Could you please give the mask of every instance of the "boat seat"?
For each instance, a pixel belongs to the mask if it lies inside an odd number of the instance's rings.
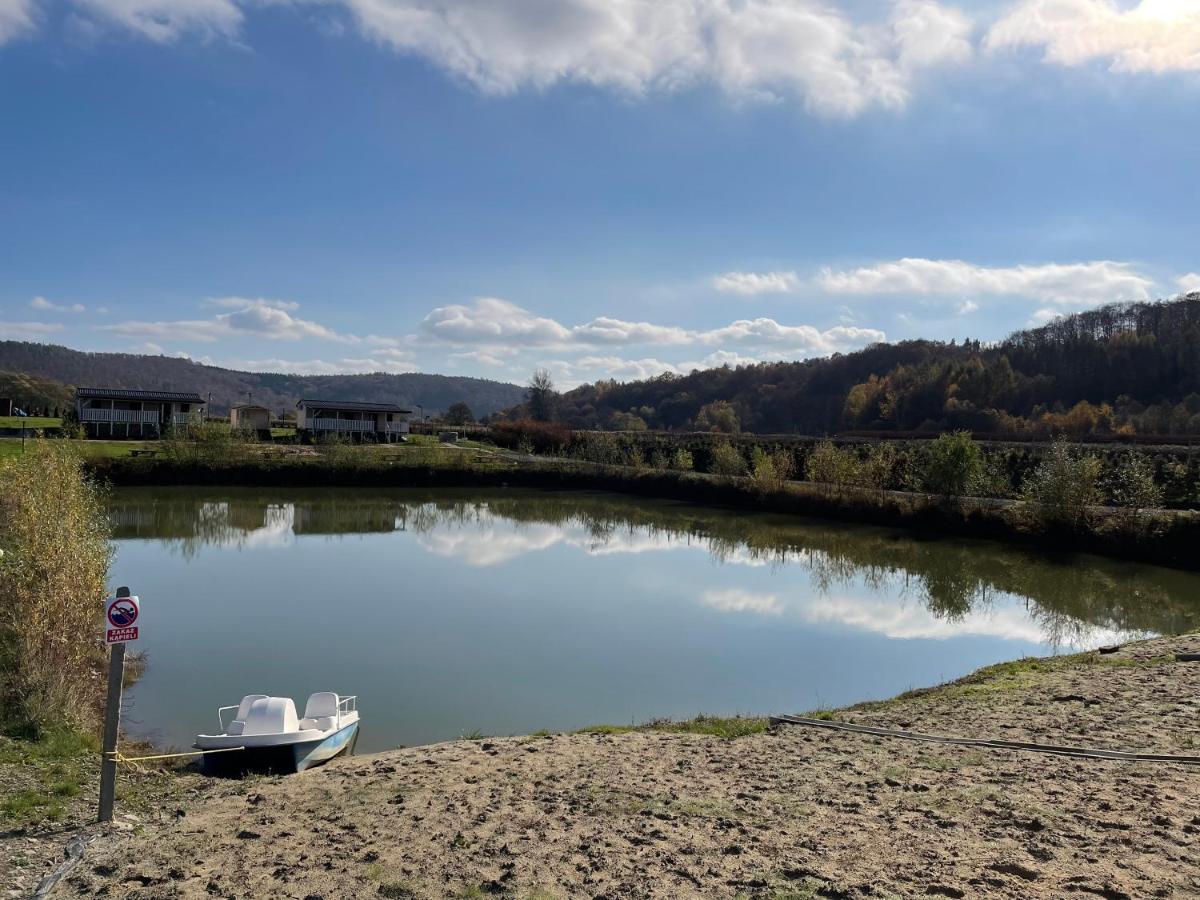
[[[335,727],[338,721],[339,696],[332,692],[317,692],[310,695],[305,706],[304,717],[299,724],[300,729],[316,729],[325,731]]]
[[[240,703],[233,719],[226,728],[225,733],[231,735],[241,735],[245,727],[245,720],[255,700],[266,699],[268,695],[260,694],[251,694],[243,697]]]
[[[242,733],[247,736],[256,735],[291,733],[299,730],[294,703],[290,698],[264,697],[254,701],[247,716],[245,727]]]

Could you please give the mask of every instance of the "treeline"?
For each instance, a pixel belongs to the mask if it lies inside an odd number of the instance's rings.
[[[1062,442],[1035,444],[977,442],[962,432],[950,432],[935,440],[828,440],[744,434],[732,435],[698,433],[573,431],[558,423],[523,420],[493,424],[492,439],[499,445],[524,452],[638,469],[692,471],[725,476],[757,477],[767,485],[797,478],[842,489],[913,492],[1004,499],[1022,499],[1034,476],[1059,449]],[[1132,448],[1105,446],[1070,451],[1086,461],[1091,487],[1085,505],[1127,506],[1133,496],[1138,507],[1200,508],[1200,453],[1182,447]],[[970,457],[972,468],[954,490],[934,447],[944,450],[952,437],[961,457]],[[1139,485],[1135,492],[1129,487],[1131,479]]]
[[[555,397],[548,416],[574,429],[748,431],[759,433],[825,434],[848,430],[897,431],[939,431],[956,429],[1027,436],[1111,434],[1200,435],[1200,293],[1157,303],[1116,304],[1058,319],[1040,328],[1017,332],[998,344],[915,341],[874,345],[858,352],[814,360],[721,368],[631,382],[600,381]],[[527,404],[510,411],[510,418],[522,418],[532,412]]]

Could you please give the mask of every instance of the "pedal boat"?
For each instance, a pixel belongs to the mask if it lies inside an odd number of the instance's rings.
[[[356,706],[356,696],[341,697],[333,692],[317,692],[308,697],[303,718],[298,718],[293,699],[256,694],[246,695],[238,705],[218,708],[219,734],[197,734],[194,747],[203,751],[227,751],[205,753],[202,758],[205,770],[213,774],[251,771],[281,774],[301,772],[343,754],[353,754],[359,730],[359,716]],[[226,725],[225,714],[236,709],[233,717]]]

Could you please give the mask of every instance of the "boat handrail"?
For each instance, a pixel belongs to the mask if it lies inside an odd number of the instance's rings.
[[[220,734],[224,734],[226,730],[226,726],[223,720],[223,712],[230,710],[238,710],[241,704],[234,704],[234,705],[218,707],[218,721],[219,725],[218,732]]]
[[[338,722],[339,731],[341,727],[341,719],[343,712],[348,713],[352,711],[357,711],[357,694],[344,697],[339,697],[338,704],[338,714],[337,718]]]

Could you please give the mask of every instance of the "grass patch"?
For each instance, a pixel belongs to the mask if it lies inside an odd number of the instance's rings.
[[[43,428],[57,428],[61,426],[63,420],[58,417],[42,417],[0,416],[0,428],[25,428],[29,430]]]
[[[11,791],[0,799],[0,821],[12,827],[23,827],[59,821],[66,815],[68,801],[80,794],[93,779],[98,760],[99,742],[91,735],[65,729],[47,730],[39,741],[0,737],[0,766],[15,768],[24,784],[20,789]]]

